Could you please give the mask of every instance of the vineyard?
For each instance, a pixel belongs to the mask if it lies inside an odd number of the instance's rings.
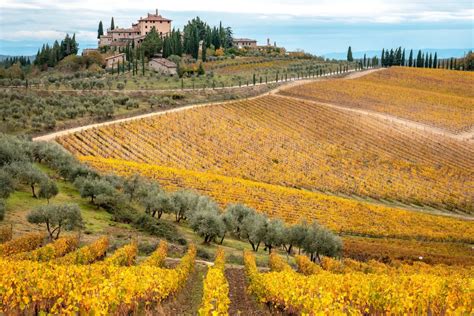
[[[472,84],[474,76],[471,72],[455,72],[437,69],[422,69],[400,68],[395,67],[388,70],[371,74],[354,80],[338,81],[327,81],[312,83],[296,87],[282,92],[282,94],[327,103],[331,103],[347,107],[363,109],[385,113],[406,119],[445,129],[455,133],[472,130],[473,126],[474,102]]]
[[[425,265],[413,266],[401,265],[397,267],[388,266],[379,262],[362,263],[353,261],[326,260],[322,262],[322,268],[309,261],[308,257],[297,257],[299,272],[294,271],[279,255],[272,255],[270,259],[271,273],[262,273],[257,270],[254,256],[250,253],[245,253],[245,268],[250,283],[249,290],[262,301],[293,313],[311,314],[322,311],[327,314],[340,315],[344,314],[359,315],[402,314],[426,314],[441,315],[445,314],[468,315],[473,311],[472,290],[472,269],[454,269],[444,266],[433,266]]]
[[[290,223],[295,223],[301,220],[309,220],[316,219],[322,224],[335,231],[340,233],[380,237],[416,238],[427,240],[474,242],[474,226],[468,221],[442,216],[438,216],[382,206],[324,194],[246,180],[207,173],[195,172],[121,160],[86,157],[80,159],[103,173],[112,172],[122,176],[128,176],[139,173],[149,178],[157,180],[168,190],[176,190],[180,188],[189,188],[210,196],[223,206],[240,202],[250,206],[273,217],[281,218]]]
[[[421,131],[408,130],[400,125],[389,125],[373,118],[359,116],[298,101],[269,96],[251,100],[192,110],[88,130],[58,139],[64,147],[78,156],[90,156],[119,159],[168,167],[222,175],[278,185],[340,194],[399,201],[406,204],[429,205],[438,208],[457,209],[468,213],[473,211],[473,195],[466,188],[474,186],[474,146],[443,137],[431,138]]]
[[[192,245],[174,268],[166,268],[165,261],[168,250],[167,242],[162,241],[148,257],[138,260],[136,242],[126,245],[106,257],[108,238],[103,236],[90,244],[64,254],[59,258],[47,260],[30,254],[42,252],[48,248],[65,249],[62,245],[78,242],[77,236],[67,236],[32,251],[28,241],[37,239],[40,235],[30,234],[2,244],[2,248],[15,248],[22,256],[1,254],[2,273],[0,277],[0,314],[94,314],[98,315],[119,314],[162,314],[161,306],[169,297],[182,290],[195,266],[196,248]],[[472,267],[429,265],[419,262],[411,265],[394,261],[390,265],[371,260],[364,262],[347,259],[339,260],[323,257],[319,266],[302,255],[296,256],[296,270],[275,252],[270,255],[269,272],[260,272],[256,266],[254,254],[244,252],[245,271],[249,284],[248,290],[257,300],[270,306],[270,310],[298,314],[312,314],[323,311],[332,314],[445,314],[468,315],[473,311],[472,292]],[[227,315],[229,311],[229,281],[226,276],[225,252],[219,247],[214,262],[208,269],[204,279],[199,315]]]
[[[129,179],[137,174],[156,181],[167,192],[192,190],[211,198],[223,209],[241,203],[274,219],[282,219],[287,225],[315,221],[341,237],[343,242],[342,258],[334,259],[299,248],[286,260],[280,255],[285,251],[291,255],[291,248],[264,246],[270,254],[269,262],[257,258],[266,268],[257,268],[255,254],[244,249],[242,277],[247,295],[265,305],[268,313],[381,315],[394,314],[466,315],[472,314],[474,224],[471,219],[474,212],[474,146],[471,142],[410,128],[402,124],[319,104],[313,100],[383,112],[457,132],[468,131],[472,126],[472,92],[467,87],[470,74],[432,70],[409,70],[392,68],[352,80],[323,80],[255,98],[207,106],[87,129],[58,138],[57,142],[102,175],[111,173]],[[27,298],[14,291],[5,295],[3,312],[42,310],[54,313],[71,308],[75,312],[119,313],[156,312],[159,305],[183,288],[190,276],[196,251],[192,246],[176,268],[164,268],[168,246],[163,241],[147,259],[137,259],[137,244],[133,242],[108,254],[108,239],[102,238],[81,248],[72,236],[40,247],[34,241],[41,237],[37,234],[30,247],[12,239],[0,247],[8,276],[1,279],[0,292],[19,283]],[[217,247],[199,284],[202,290],[196,311],[201,315],[225,315],[237,308],[233,302],[236,296],[235,272],[227,270],[224,246]],[[35,289],[33,285],[56,279],[63,280],[68,273],[76,280],[55,289]],[[59,291],[69,291],[78,295],[65,295],[65,300],[58,303]],[[24,281],[22,273],[31,273],[35,277]],[[346,98],[361,104],[344,104]],[[28,247],[25,254],[14,247]]]
[[[140,262],[137,261],[137,245],[133,243],[118,249],[111,255],[104,259],[109,239],[103,237],[92,243],[74,251],[74,247],[65,247],[64,245],[77,245],[77,236],[68,236],[31,251],[30,240],[37,240],[38,234],[24,236],[1,245],[2,249],[15,248],[8,253],[20,252],[19,255],[8,256],[4,251],[0,257],[2,272],[0,276],[0,314],[32,314],[36,313],[67,314],[95,314],[99,315],[116,314],[127,314],[133,312],[154,312],[161,302],[181,288],[194,268],[195,249],[192,245],[177,267],[170,269],[162,267],[167,253],[167,244],[162,242],[154,253]],[[39,256],[40,253],[55,254],[48,257]]]

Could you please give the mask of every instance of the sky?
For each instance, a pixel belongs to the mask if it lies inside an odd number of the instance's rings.
[[[352,46],[353,51],[379,51],[383,48],[402,47],[417,49],[458,49],[459,54],[474,47],[474,2],[470,0],[447,1],[433,0],[369,0],[365,1],[331,0],[241,0],[237,1],[193,0],[158,1],[144,0],[73,0],[69,1],[49,0],[0,0],[0,54],[17,55],[33,55],[43,43],[63,38],[66,33],[75,33],[81,48],[97,47],[97,29],[100,19],[107,28],[113,15],[116,25],[127,28],[140,17],[158,9],[162,15],[173,20],[173,26],[181,28],[190,19],[198,15],[212,25],[217,25],[220,21],[233,28],[235,36],[253,38],[264,44],[268,38],[291,50],[299,49],[318,55],[346,51],[348,46]]]

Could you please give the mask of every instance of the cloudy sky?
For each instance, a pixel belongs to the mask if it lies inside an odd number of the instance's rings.
[[[350,44],[355,51],[379,50],[383,47],[394,47],[403,46],[408,48],[465,49],[474,47],[474,9],[472,0],[445,1],[435,0],[375,0],[359,1],[337,0],[241,0],[237,1],[191,0],[158,1],[144,0],[73,0],[69,1],[49,0],[0,0],[0,54],[34,54],[41,43],[53,41],[62,37],[67,33],[75,33],[81,48],[95,47],[98,21],[103,20],[105,27],[109,25],[111,16],[115,16],[115,24],[125,28],[148,12],[153,12],[157,6],[161,14],[173,20],[173,26],[182,27],[188,19],[198,15],[213,25],[221,21],[233,27],[236,36],[251,37],[263,42],[268,38],[290,49],[303,49],[311,53],[322,54],[345,51]]]

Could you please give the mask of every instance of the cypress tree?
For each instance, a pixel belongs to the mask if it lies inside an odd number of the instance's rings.
[[[206,44],[206,40],[204,39],[202,43],[202,61],[205,62],[207,61],[207,51],[206,53],[207,48]]]
[[[353,57],[352,53],[351,46],[348,47],[347,57],[347,61],[351,62],[353,61]]]
[[[103,25],[101,20],[99,23],[98,30],[98,34],[97,38],[100,39],[100,35],[101,36],[104,34],[103,29]]]
[[[385,56],[384,49],[382,49],[381,58],[381,66],[384,67],[385,65],[384,54]]]
[[[367,66],[367,61],[366,54],[364,54],[363,61],[363,67],[366,68]]]
[[[426,53],[425,58],[424,64],[424,68],[428,68],[429,66],[429,58],[428,53]]]
[[[403,49],[401,60],[401,62],[400,66],[405,66],[406,58],[405,53],[405,49]]]
[[[142,63],[142,75],[145,76],[145,58],[143,50],[141,55]]]
[[[419,50],[417,55],[416,66],[417,67],[419,68],[422,67],[422,62],[423,58],[422,55],[421,50]]]
[[[413,51],[411,48],[408,61],[408,65],[409,67],[413,67]]]
[[[433,68],[438,68],[438,63],[437,52],[435,52],[433,62]]]
[[[111,20],[111,24],[110,29],[113,30],[115,29],[114,19],[112,16]]]
[[[428,68],[433,68],[433,64],[432,53],[430,53],[428,63]]]

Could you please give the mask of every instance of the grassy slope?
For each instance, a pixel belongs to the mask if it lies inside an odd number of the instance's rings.
[[[90,204],[88,200],[80,197],[79,193],[72,183],[61,180],[54,171],[42,165],[37,164],[38,167],[56,181],[60,193],[49,202],[52,203],[75,203],[79,205],[85,225],[81,239],[87,244],[101,235],[108,235],[113,239],[112,247],[126,243],[130,236],[138,236],[139,242],[144,245],[152,245],[158,243],[158,238],[139,231],[127,224],[123,224],[112,221],[112,215],[105,211]],[[26,218],[29,212],[39,206],[48,204],[46,200],[33,198],[29,187],[22,186],[7,199],[7,212],[4,220],[0,225],[13,225],[14,238],[26,233],[45,230],[45,226],[27,223]],[[204,246],[202,238],[193,233],[186,223],[180,223],[177,227],[180,234],[189,242],[197,245],[201,259],[214,261],[215,252],[220,245],[214,244]],[[243,264],[242,250],[252,250],[248,242],[226,237],[222,246],[226,252],[228,263]],[[256,256],[259,265],[266,265],[268,261],[268,256],[263,250],[263,245]],[[169,255],[179,257],[183,256],[183,248],[177,245],[172,245]],[[173,223],[174,216],[165,214],[161,220]]]

